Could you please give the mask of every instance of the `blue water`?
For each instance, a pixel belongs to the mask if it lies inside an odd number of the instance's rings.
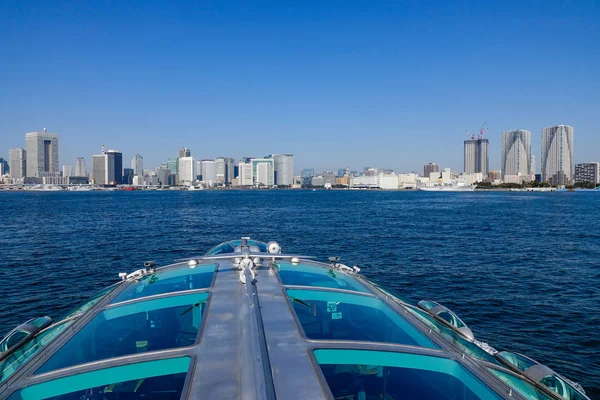
[[[341,256],[346,263],[359,266],[367,277],[396,289],[412,300],[435,299],[458,313],[480,339],[501,350],[522,352],[582,384],[592,399],[600,396],[600,193],[592,192],[558,193],[445,193],[354,191],[279,191],[269,191],[0,193],[0,291],[1,295],[0,336],[23,320],[39,315],[59,316],[77,302],[118,279],[117,273],[141,268],[144,261],[154,260],[163,265],[177,258],[200,254],[217,243],[245,235],[264,240],[277,240],[285,251],[321,256]]]

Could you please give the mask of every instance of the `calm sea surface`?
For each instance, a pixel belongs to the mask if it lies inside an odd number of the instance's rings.
[[[600,192],[552,193],[442,193],[357,191],[279,191],[269,191],[0,193],[0,335],[29,318],[45,314],[56,317],[97,290],[118,280],[117,273],[139,269],[147,259],[165,264],[182,257],[196,255],[221,242],[246,235],[266,241],[277,240],[285,251],[326,257],[339,256],[349,265],[358,265],[367,277],[402,292],[411,300],[430,299],[441,302],[457,313],[473,330],[476,337],[499,349],[524,353],[583,385],[590,397],[600,399]]]

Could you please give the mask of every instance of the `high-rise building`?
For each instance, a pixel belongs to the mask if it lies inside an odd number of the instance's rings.
[[[307,185],[311,185],[312,183],[312,179],[315,175],[314,169],[303,169],[301,173],[302,180],[302,184]]]
[[[191,157],[191,150],[188,148],[183,147],[181,148],[180,148],[178,157],[180,158],[187,157]]]
[[[127,185],[131,185],[133,184],[134,170],[131,168],[123,168],[123,184]]]
[[[133,175],[137,175],[139,176],[143,175],[143,158],[141,155],[137,154],[132,157],[131,162],[131,169],[133,169]]]
[[[234,169],[234,162],[233,158],[225,157],[219,157],[215,159],[217,171],[217,176],[216,180],[219,182],[228,184],[232,182],[234,172],[233,167]]]
[[[272,186],[275,184],[274,175],[274,158],[256,158],[251,160],[251,162],[253,173],[253,184],[262,184],[268,186]],[[262,166],[260,170],[261,176],[259,178],[258,173],[258,164],[268,164],[268,167]]]
[[[10,170],[11,176],[16,179],[21,179],[26,177],[26,150],[19,148],[9,149]]]
[[[240,162],[238,165],[239,177],[239,185],[242,186],[252,186],[253,184],[252,165],[253,164],[249,163]]]
[[[75,165],[75,176],[79,177],[83,177],[87,176],[87,174],[85,158],[81,157],[77,157]]]
[[[99,155],[92,155],[92,177],[94,184],[99,185],[104,185],[108,183],[107,176],[107,154],[101,154]]]
[[[26,134],[26,141],[27,161],[26,165],[27,171],[26,175],[29,177],[39,177],[41,172],[48,172],[59,173],[59,159],[58,134],[52,133],[47,133],[44,128],[44,132],[32,132]]]
[[[274,160],[274,176],[275,184],[278,185],[289,186],[293,184],[294,171],[293,164],[293,154],[274,154],[271,156]]]
[[[531,175],[531,133],[526,130],[510,130],[502,133],[501,156],[501,162],[502,180],[506,175],[515,176],[519,175],[526,176]]]
[[[589,163],[583,163],[575,165],[575,171],[574,182],[590,182],[597,186],[600,182],[600,163],[596,162],[591,162]]]
[[[169,185],[169,177],[171,174],[171,170],[170,170],[166,168],[160,168],[158,171],[158,179],[159,185],[165,186]]]
[[[116,150],[110,150],[106,153],[107,159],[107,169],[106,167],[107,175],[107,179],[106,179],[109,184],[114,184],[119,185],[123,183],[123,172],[122,153]]]
[[[63,177],[72,177],[73,175],[73,166],[71,165],[63,165],[63,169],[62,174]]]
[[[530,173],[531,175],[535,175],[536,173],[536,160],[534,155],[531,156]]]
[[[180,157],[178,162],[179,166],[179,184],[181,185],[188,186],[192,184],[196,179],[194,158],[190,156]]]
[[[177,174],[178,170],[178,158],[168,158],[167,163],[167,168],[171,170],[173,174]]]
[[[541,169],[542,181],[550,183],[552,185],[570,185],[573,181],[573,149],[574,131],[573,127],[565,125],[542,128],[541,165]]]
[[[423,177],[429,177],[431,172],[438,172],[440,171],[439,166],[438,164],[432,162],[424,165],[424,173]]]
[[[216,184],[217,180],[217,166],[215,160],[202,160],[202,181],[210,185]]]
[[[486,177],[489,171],[489,157],[488,153],[489,139],[472,139],[464,141],[464,173],[469,174],[482,173]]]
[[[8,167],[9,163],[7,162],[2,158],[0,158],[0,176],[2,176],[8,173],[9,172],[9,168]]]

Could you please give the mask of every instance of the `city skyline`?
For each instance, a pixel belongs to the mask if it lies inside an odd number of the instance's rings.
[[[545,3],[503,2],[496,5],[469,1],[360,4],[356,3],[280,4],[274,2],[211,4],[201,6],[191,2],[156,4],[133,1],[128,8],[106,3],[80,5],[24,3],[3,5],[0,21],[6,41],[0,43],[4,61],[0,66],[0,76],[4,77],[0,125],[0,157],[8,157],[7,149],[21,147],[21,132],[44,128],[61,133],[61,158],[71,164],[76,157],[85,155],[88,166],[102,143],[127,155],[142,154],[146,165],[158,165],[167,157],[175,157],[180,146],[188,146],[200,160],[226,154],[234,158],[293,150],[298,168],[334,169],[344,167],[355,169],[374,164],[402,171],[420,171],[424,161],[433,161],[456,170],[462,169],[462,142],[465,129],[474,130],[485,120],[489,126],[490,149],[500,148],[499,133],[520,128],[532,132],[532,154],[541,161],[539,134],[542,128],[565,123],[577,127],[576,163],[597,159],[600,85],[595,68],[600,62],[598,47],[600,13],[597,2],[585,0],[574,3]],[[500,151],[491,150],[490,169],[500,169]]]

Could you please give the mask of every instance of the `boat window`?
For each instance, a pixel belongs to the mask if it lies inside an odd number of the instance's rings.
[[[370,293],[365,287],[352,277],[340,271],[336,271],[321,267],[310,265],[306,265],[302,264],[296,265],[286,262],[277,263],[279,270],[279,275],[281,280],[284,285],[293,285],[332,288],[339,289],[352,290],[366,293]]]
[[[78,374],[45,382],[25,388],[11,396],[8,400],[37,400],[41,399],[64,400],[98,399],[107,400],[151,400],[155,399],[176,400],[181,398],[186,377],[190,362],[190,357],[173,358],[120,366]]]
[[[577,392],[570,384],[560,377],[556,375],[548,375],[540,380],[539,383],[540,383],[559,395],[566,399],[573,400],[586,400],[584,396]]]
[[[488,370],[520,394],[527,399],[534,400],[552,400],[552,398],[544,394],[538,389],[536,389],[533,385],[526,381],[506,372],[500,371],[492,368],[488,368]]]
[[[84,313],[90,309],[118,286],[121,284],[119,283],[106,288],[98,292],[81,304],[59,319],[61,320],[80,314]]]
[[[524,371],[534,365],[536,365],[535,361],[523,356],[519,354],[502,351],[497,354],[498,357],[500,357],[508,362],[518,369]]]
[[[323,340],[347,340],[394,343],[433,348],[439,348],[428,337],[419,331],[378,298],[367,296],[336,292],[288,289],[287,293],[304,331],[305,335],[310,339]]]
[[[241,246],[242,240],[237,239],[239,240],[235,240],[223,243],[212,248],[205,253],[205,255],[213,255],[233,253],[236,247]],[[260,252],[267,252],[267,247],[265,243],[256,240],[248,239],[246,244],[249,246],[257,246]]]
[[[73,319],[65,322],[56,324],[39,333],[34,337],[23,345],[12,354],[0,362],[0,383],[6,380],[15,373],[18,369],[67,328],[75,321]]]
[[[445,326],[423,311],[410,307],[405,308],[426,324],[430,328],[435,331],[449,341],[457,346],[465,353],[475,358],[480,359],[495,364],[499,364],[495,357],[475,344],[467,340],[451,328]]]
[[[78,332],[43,365],[35,373],[39,374],[76,365],[110,358],[193,345],[196,341],[205,304],[208,297],[208,293],[199,293],[149,300],[108,308],[98,314],[83,328]]]
[[[321,349],[313,352],[335,399],[384,399],[389,400],[412,399],[424,400],[431,399],[468,400],[483,399],[500,399],[501,397],[457,362],[449,359],[423,355],[361,350],[327,350]]]
[[[111,304],[165,293],[207,288],[211,286],[216,268],[214,263],[209,265],[200,265],[194,268],[185,267],[163,271],[159,271],[156,273],[145,276],[138,281],[131,284],[122,291],[116,298],[111,301]]]

